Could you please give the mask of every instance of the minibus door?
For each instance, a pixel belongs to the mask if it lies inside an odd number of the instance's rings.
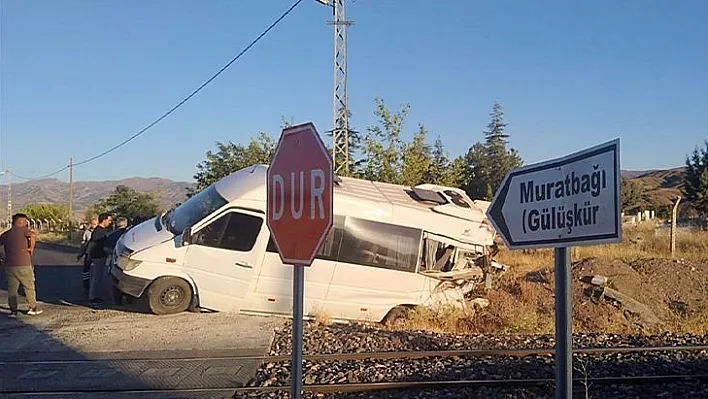
[[[255,283],[254,269],[259,268],[263,258],[268,236],[262,215],[244,210],[230,209],[192,233],[184,264],[185,270],[193,279],[198,290],[200,307],[220,311],[240,311],[244,297],[251,291]]]

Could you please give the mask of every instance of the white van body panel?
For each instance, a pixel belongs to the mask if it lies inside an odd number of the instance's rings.
[[[305,268],[304,309],[306,317],[322,313],[337,320],[380,320],[396,305],[433,305],[443,302],[461,302],[464,292],[453,289],[439,289],[442,281],[425,275],[419,269],[428,232],[440,242],[455,243],[472,249],[492,245],[495,232],[486,221],[484,213],[462,190],[432,185],[422,185],[414,188],[350,178],[337,178],[334,202],[335,219],[340,216],[345,230],[359,228],[350,219],[387,224],[391,227],[419,231],[398,244],[400,249],[367,252],[357,248],[358,254],[372,257],[367,265],[327,258],[316,258],[311,266]],[[135,227],[135,235],[125,234],[116,247],[124,246],[135,252],[130,257],[144,262],[134,269],[125,271],[126,275],[152,280],[164,275],[183,276],[193,287],[198,296],[199,306],[211,310],[267,314],[292,315],[292,266],[282,264],[278,253],[269,249],[270,234],[265,222],[267,165],[255,165],[235,172],[212,185],[223,199],[216,209],[190,226],[190,243],[182,246],[182,235],[168,229],[166,224],[158,233],[154,219]],[[229,212],[261,218],[262,225],[252,247],[246,251],[237,251],[200,244],[197,240],[202,230],[208,229]],[[378,248],[378,243],[390,242],[390,236],[384,231],[370,230],[365,233],[366,241]],[[413,269],[399,270],[373,264],[395,264],[405,255],[405,265],[416,265]],[[339,251],[345,237],[336,238]],[[343,259],[340,251],[336,258]]]
[[[269,236],[268,230],[262,215],[254,212],[235,208],[229,208],[208,218],[208,222],[203,224],[191,234],[198,236],[200,232],[218,219],[227,219],[236,215],[243,215],[256,218],[260,221],[260,230],[252,247],[247,250],[238,250],[210,247],[196,242],[187,246],[187,251],[184,263],[184,269],[192,278],[196,286],[200,287],[199,298],[203,308],[226,311],[237,311],[242,308],[244,298],[253,291],[255,285],[254,272],[259,269],[262,262]]]
[[[152,218],[141,223],[133,227],[124,234],[121,238],[121,242],[129,249],[133,251],[140,251],[147,248],[150,248],[163,242],[173,239],[175,236],[165,229],[158,231],[155,229],[156,218]]]
[[[292,314],[293,293],[293,266],[282,264],[278,253],[266,252],[254,289],[243,309],[254,313],[277,314],[287,315]],[[310,267],[305,268],[305,277],[304,312],[309,315],[325,312],[327,295],[334,271],[337,262],[315,259]]]

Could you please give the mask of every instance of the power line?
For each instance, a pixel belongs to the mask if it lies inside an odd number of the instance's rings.
[[[187,96],[159,117],[143,128],[128,138],[108,149],[100,153],[82,161],[74,163],[73,166],[79,166],[91,162],[108,154],[120,148],[149,130],[178,109],[203,89],[220,75],[249,50],[298,6],[304,0],[297,0],[278,18],[266,29],[247,46],[213,75]],[[69,169],[69,165],[67,165],[49,174],[33,178],[24,177],[16,174],[13,172],[9,172],[14,176],[26,180],[36,180],[51,177]]]
[[[6,173],[22,180],[39,180],[48,178],[56,175],[68,169],[69,168],[68,164],[67,166],[61,168],[56,171],[49,174],[44,175],[35,177],[27,177],[20,175],[17,174],[11,171],[9,171]]]

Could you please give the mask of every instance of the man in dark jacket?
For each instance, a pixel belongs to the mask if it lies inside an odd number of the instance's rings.
[[[98,224],[98,218],[94,217],[90,219],[90,224],[86,228],[82,237],[82,241],[80,251],[77,257],[77,261],[81,261],[83,258],[82,282],[85,296],[89,296],[90,280],[90,271],[91,259],[87,251],[88,243],[90,242],[91,236],[94,230]]]
[[[106,274],[106,263],[108,255],[106,248],[106,242],[111,232],[108,228],[112,222],[112,216],[107,213],[101,213],[98,219],[98,225],[93,231],[87,248],[87,252],[91,259],[91,281],[89,291],[90,303],[98,303],[102,302],[101,291],[102,284]]]
[[[128,219],[124,217],[118,217],[116,220],[116,230],[109,234],[106,240],[106,250],[109,256],[112,255],[114,249],[118,241],[123,234],[127,231],[128,225]]]

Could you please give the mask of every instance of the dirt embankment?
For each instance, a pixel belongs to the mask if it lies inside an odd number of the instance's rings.
[[[681,333],[708,334],[708,261],[690,261],[655,258],[642,258],[605,260],[595,257],[588,257],[572,263],[573,325],[574,333],[658,334],[666,332]],[[514,271],[513,266],[504,274],[496,278],[490,291],[479,286],[471,296],[489,299],[489,306],[463,311],[444,309],[435,311],[419,309],[413,312],[402,327],[406,329],[422,329],[440,332],[468,333],[537,334],[554,334],[554,277],[553,266],[526,267],[526,272]],[[593,276],[605,276],[602,288],[590,283]]]
[[[607,261],[596,258],[587,258],[573,263],[572,267],[573,283],[573,329],[579,332],[637,333],[677,332],[708,333],[708,262],[690,261],[651,258],[628,261],[618,260]],[[487,295],[491,305],[474,316],[468,328],[482,332],[502,331],[507,332],[551,332],[554,324],[554,278],[553,267],[544,267],[520,276],[502,276]],[[588,283],[593,276],[606,276],[605,289]]]
[[[611,262],[604,262],[597,259],[586,259],[574,265],[573,272],[576,283],[574,289],[574,316],[579,329],[611,329],[620,332],[653,332],[662,331],[708,333],[708,309],[706,302],[708,298],[708,263],[704,262],[650,258],[629,261],[615,260]],[[650,312],[658,318],[658,322],[654,323],[651,316],[632,308],[631,303],[620,303],[616,300],[606,298],[594,301],[589,300],[577,282],[581,277],[601,274],[608,278],[606,286],[646,306]]]

